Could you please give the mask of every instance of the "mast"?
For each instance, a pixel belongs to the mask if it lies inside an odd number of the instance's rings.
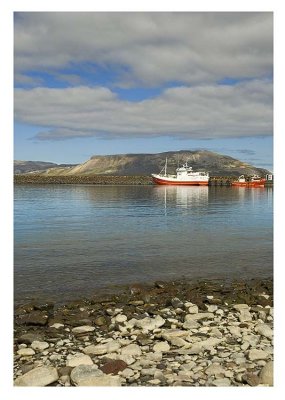
[[[164,176],[166,176],[167,170],[167,158],[166,156],[165,168],[165,172]]]

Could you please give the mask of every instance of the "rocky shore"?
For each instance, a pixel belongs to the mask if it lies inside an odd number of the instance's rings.
[[[119,176],[97,175],[79,175],[61,176],[51,175],[23,174],[18,175],[14,175],[14,183],[17,184],[79,184],[102,185],[149,185],[153,184],[150,176]]]
[[[15,310],[14,357],[14,386],[204,386],[273,386],[273,294],[272,279],[232,282],[208,281],[188,282],[184,281],[168,282],[156,282],[152,285],[133,284],[119,293],[100,295],[63,304],[48,303],[44,304],[31,303],[17,306]]]

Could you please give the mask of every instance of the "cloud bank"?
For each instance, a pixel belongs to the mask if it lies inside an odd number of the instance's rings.
[[[149,137],[167,135],[183,138],[203,139],[272,135],[272,82],[256,80],[231,86],[225,85],[209,85],[190,87],[178,87],[165,90],[161,95],[154,98],[138,102],[133,102],[120,100],[110,89],[99,87],[94,88],[86,87],[81,87],[61,89],[53,89],[49,88],[19,89],[15,90],[15,115],[17,120],[23,123],[46,127],[48,129],[36,135],[38,139],[46,140],[65,139],[75,137],[95,136],[100,137]]]
[[[127,87],[134,84],[149,85],[158,85],[172,80],[190,84],[213,82],[226,77],[243,78],[260,78],[272,73],[273,13],[204,12],[188,13],[187,12],[131,13],[114,12],[108,13],[85,12],[73,13],[59,12],[53,13],[45,12],[43,13],[18,13],[15,17],[15,70],[18,78],[23,80],[27,71],[54,71],[60,68],[73,67],[75,63],[88,62],[98,67],[117,67],[119,72],[115,83]]]
[[[273,13],[201,12],[117,13],[88,13],[44,12],[40,13],[15,13],[15,82],[20,85],[15,91],[15,117],[18,122],[44,127],[35,137],[40,140],[55,140],[95,136],[101,138],[153,137],[166,135],[178,138],[205,139],[272,135],[272,91]],[[149,94],[142,100],[128,101],[119,96],[118,87],[134,91],[138,88],[158,88],[158,95]],[[65,84],[58,87],[52,82],[51,75]]]

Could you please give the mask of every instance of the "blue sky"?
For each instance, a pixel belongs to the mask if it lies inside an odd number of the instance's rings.
[[[140,153],[153,153],[174,150],[187,150],[206,149],[230,156],[273,171],[273,78],[273,40],[272,13],[193,13],[189,12],[173,13],[76,13],[15,13],[14,25],[15,51],[14,61],[15,77],[14,105],[15,115],[14,158],[20,160],[37,160],[61,163],[82,163],[95,154]]]

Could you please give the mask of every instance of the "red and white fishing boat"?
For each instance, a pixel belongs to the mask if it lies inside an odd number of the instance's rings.
[[[205,186],[208,185],[209,179],[209,174],[205,172],[200,171],[194,172],[192,167],[188,166],[186,162],[183,166],[176,169],[176,175],[167,174],[167,158],[166,160],[165,166],[159,174],[151,174],[154,183],[162,185],[201,185]]]
[[[247,187],[264,187],[266,180],[265,178],[261,178],[260,176],[256,175],[254,175],[247,180],[244,175],[241,175],[238,179],[237,181],[233,181],[231,184],[232,186]]]

